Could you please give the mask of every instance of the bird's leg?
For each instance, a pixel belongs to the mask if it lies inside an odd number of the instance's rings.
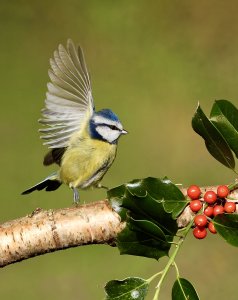
[[[79,193],[77,188],[76,187],[72,187],[74,195],[73,198],[74,196],[74,203],[77,204],[79,203]]]

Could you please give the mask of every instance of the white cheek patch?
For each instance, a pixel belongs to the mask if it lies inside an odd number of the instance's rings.
[[[123,128],[122,129],[122,124],[120,122],[111,120],[110,118],[110,120],[99,115],[99,116],[97,115],[93,117],[95,124],[104,124],[113,125],[117,127],[118,129],[122,130]]]
[[[97,125],[96,130],[102,138],[110,143],[111,143],[118,139],[120,135],[120,131],[116,130],[113,130],[106,126],[98,126]]]

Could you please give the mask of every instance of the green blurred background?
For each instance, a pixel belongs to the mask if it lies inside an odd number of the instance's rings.
[[[59,43],[65,43],[68,37],[82,45],[91,75],[96,108],[110,108],[119,115],[122,122],[130,134],[121,139],[117,159],[103,180],[104,185],[112,187],[132,179],[150,176],[161,177],[167,175],[174,183],[208,185],[232,182],[235,176],[209,156],[200,137],[193,132],[190,123],[198,101],[207,113],[215,99],[229,99],[237,106],[238,86],[238,22],[237,13],[238,5],[236,1],[126,1],[43,1],[0,1],[0,27],[1,45],[0,49],[1,121],[0,131],[2,148],[0,161],[1,169],[1,195],[0,214],[1,222],[26,215],[39,206],[45,209],[70,206],[72,201],[72,192],[65,186],[53,193],[36,193],[23,197],[20,192],[42,179],[54,169],[42,167],[42,159],[46,150],[39,139],[37,119],[43,106],[48,78],[49,59]],[[104,298],[103,286],[110,279],[122,279],[130,275],[148,278],[162,268],[166,260],[162,259],[159,263],[154,260],[119,255],[117,249],[106,246],[88,246],[49,254],[6,267],[0,271],[0,299],[79,299],[90,300]],[[184,246],[178,258],[181,275],[194,283],[202,299],[237,299],[237,250],[213,235],[199,242],[190,236]],[[81,199],[86,202],[105,198],[105,191],[81,192]],[[170,290],[175,275],[172,269],[162,292],[161,299],[170,299]],[[147,299],[152,299],[153,289]]]

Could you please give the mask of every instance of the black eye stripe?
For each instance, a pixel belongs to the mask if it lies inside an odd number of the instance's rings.
[[[110,129],[114,130],[118,130],[118,128],[114,125],[107,125]]]
[[[120,131],[118,127],[114,125],[110,124],[102,123],[95,125],[98,126],[105,126],[111,128],[109,129]]]

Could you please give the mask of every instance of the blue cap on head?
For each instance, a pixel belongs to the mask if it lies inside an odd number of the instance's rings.
[[[123,128],[123,127],[117,116],[109,109],[102,109],[101,111],[95,112],[90,120],[89,126],[90,134],[92,138],[105,141],[112,144],[116,144],[118,139],[121,134],[125,134],[126,132]]]
[[[94,115],[96,115],[104,117],[105,119],[109,119],[113,121],[120,122],[116,114],[115,114],[109,109],[103,109],[99,111],[94,113]]]

